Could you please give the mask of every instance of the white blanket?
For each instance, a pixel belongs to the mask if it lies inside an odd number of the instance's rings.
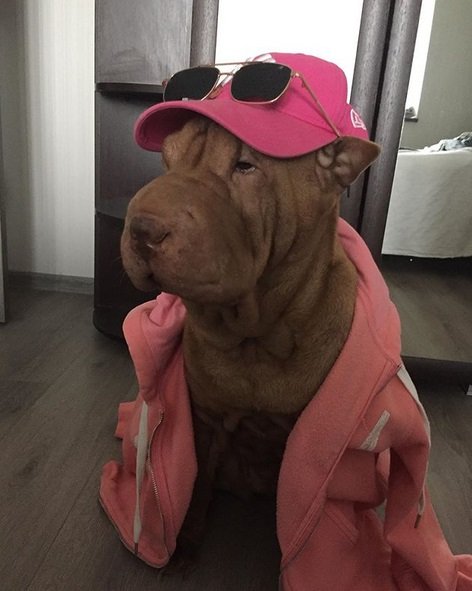
[[[399,151],[382,251],[385,254],[438,258],[472,256],[472,147],[457,150],[437,152],[419,151]]]

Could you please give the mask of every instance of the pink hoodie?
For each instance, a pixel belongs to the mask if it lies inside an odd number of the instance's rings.
[[[280,588],[286,591],[472,591],[472,556],[453,556],[441,532],[425,488],[430,442],[428,422],[414,387],[400,360],[400,331],[398,315],[389,298],[387,288],[363,241],[347,223],[340,219],[338,233],[346,251],[359,273],[356,308],[351,332],[336,363],[315,396],[301,414],[287,442],[278,484],[277,513],[278,537],[282,553]],[[136,402],[121,404],[116,435],[123,438],[123,464],[112,461],[104,466],[99,499],[125,544],[150,565],[164,567],[175,549],[176,538],[188,507],[197,470],[188,392],[184,378],[181,338],[186,312],[179,298],[164,293],[155,300],[130,311],[123,328],[138,377],[139,392]],[[386,500],[383,519],[377,510]]]

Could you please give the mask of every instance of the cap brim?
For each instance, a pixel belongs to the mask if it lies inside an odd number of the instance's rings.
[[[273,157],[284,158],[294,157],[309,153],[335,140],[337,136],[330,128],[323,128],[298,119],[277,110],[272,104],[258,105],[240,103],[236,101],[219,98],[218,100],[191,101],[173,101],[154,105],[141,114],[135,125],[135,140],[142,148],[152,151],[160,151],[165,138],[171,133],[178,130],[191,118],[197,114],[207,117],[223,127],[251,147],[262,153]]]

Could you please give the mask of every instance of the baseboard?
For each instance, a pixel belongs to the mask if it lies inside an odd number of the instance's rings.
[[[63,292],[93,295],[94,285],[94,278],[72,276],[25,272],[10,271],[8,275],[8,282],[11,287],[21,287],[40,290]]]

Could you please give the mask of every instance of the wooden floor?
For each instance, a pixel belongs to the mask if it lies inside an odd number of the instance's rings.
[[[265,504],[247,506],[229,497],[217,497],[199,565],[188,578],[164,577],[138,560],[122,546],[96,499],[101,466],[109,459],[120,455],[119,444],[113,437],[118,402],[135,396],[134,376],[125,346],[98,333],[91,324],[92,300],[90,296],[21,289],[12,292],[10,322],[0,329],[0,585],[6,591],[143,591],[159,589],[163,591],[276,591],[279,554],[274,534],[273,509]],[[420,384],[420,393],[432,421],[433,443],[430,477],[431,492],[446,535],[455,553],[472,552],[472,397],[466,397],[460,384],[449,383]]]
[[[472,258],[442,260],[384,256],[382,263],[382,271],[390,289],[391,296],[398,308],[402,321],[402,331],[403,354],[409,356],[445,360],[462,363],[472,363]]]

